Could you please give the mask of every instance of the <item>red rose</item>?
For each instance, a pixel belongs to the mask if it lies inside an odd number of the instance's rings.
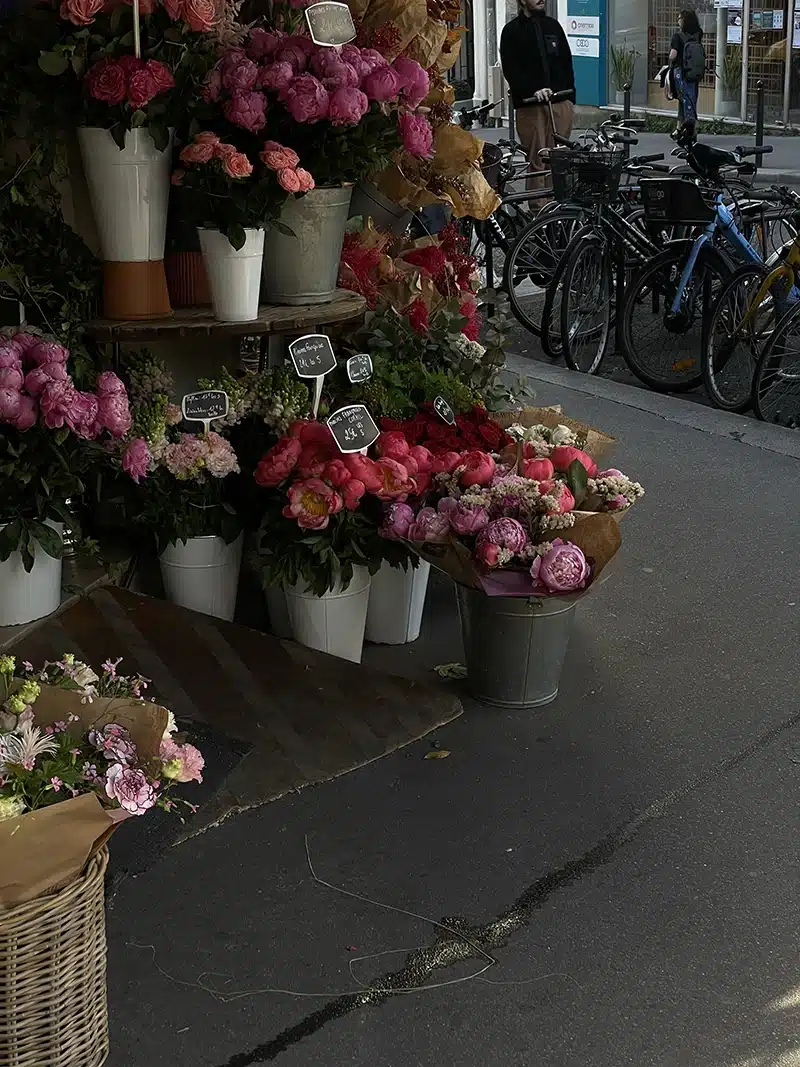
[[[121,103],[124,99],[126,94],[126,80],[124,71],[120,64],[110,59],[103,59],[91,67],[86,77],[87,90],[92,98],[114,105]]]
[[[144,60],[133,55],[127,54],[119,58],[118,63],[127,77],[137,71],[144,69],[146,65]]]
[[[128,80],[128,103],[132,108],[137,109],[146,106],[159,91],[154,77],[150,71],[145,68],[132,74]]]
[[[254,477],[257,484],[266,488],[276,487],[287,478],[295,467],[299,458],[302,447],[298,438],[282,437],[261,459],[256,469]]]
[[[164,92],[174,87],[175,83],[173,76],[169,70],[163,63],[152,59],[146,61],[146,68],[150,73],[155,83],[157,92]]]
[[[483,441],[487,444],[492,451],[498,451],[505,442],[507,436],[503,428],[488,419],[478,427],[478,432]]]

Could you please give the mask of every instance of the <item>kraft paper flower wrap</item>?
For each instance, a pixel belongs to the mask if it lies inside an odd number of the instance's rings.
[[[607,458],[615,443],[614,437],[590,425],[572,419],[562,414],[560,406],[554,406],[543,408],[533,407],[497,413],[492,412],[492,419],[505,429],[515,424],[527,427],[542,425],[554,430],[557,426],[566,426],[576,434],[581,448],[596,461]]]
[[[0,821],[0,911],[61,888],[80,873],[90,859],[106,842],[125,814],[121,809],[105,809],[96,795],[88,793]],[[159,748],[169,720],[168,710],[156,704],[125,697],[95,697],[91,703],[81,704],[82,693],[43,684],[35,708],[37,725],[46,726],[77,716],[76,729],[86,730],[113,722],[125,727],[142,758],[160,769]]]

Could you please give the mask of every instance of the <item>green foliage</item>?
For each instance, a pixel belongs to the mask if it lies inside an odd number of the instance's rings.
[[[137,524],[155,533],[158,553],[162,553],[168,545],[200,536],[216,535],[222,537],[227,544],[233,542],[241,531],[242,525],[234,507],[227,498],[230,478],[219,479],[208,477],[203,483],[177,480],[165,467],[156,467],[141,484],[138,495],[140,508],[135,520]]]
[[[632,85],[634,75],[636,58],[641,54],[632,46],[628,46],[624,37],[622,45],[610,45],[612,79],[616,89],[621,92],[626,85]]]

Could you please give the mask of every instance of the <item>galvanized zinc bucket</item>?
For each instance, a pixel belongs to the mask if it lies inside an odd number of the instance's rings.
[[[576,599],[521,597],[493,597],[457,583],[456,588],[469,687],[472,696],[485,703],[507,708],[532,708],[552,702],[558,694],[559,683],[575,615]]]

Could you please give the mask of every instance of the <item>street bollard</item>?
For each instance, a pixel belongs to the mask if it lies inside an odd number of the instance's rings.
[[[508,116],[509,138],[512,142],[516,140],[515,133],[515,121],[513,100],[510,91],[508,97]]]
[[[764,141],[764,87],[763,82],[759,80],[756,86],[756,119],[755,140],[756,146],[762,146]]]
[[[631,118],[631,87],[630,83],[625,83],[623,87],[623,124]],[[624,147],[624,156],[626,160],[630,158],[630,145],[626,143]]]

